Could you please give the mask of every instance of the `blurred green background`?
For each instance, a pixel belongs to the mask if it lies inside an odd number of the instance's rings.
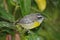
[[[6,38],[7,33],[11,34],[12,36],[12,40],[14,40],[14,34],[15,34],[14,30],[18,30],[19,31],[21,36],[21,40],[60,40],[60,0],[46,0],[46,7],[44,11],[42,13],[38,8],[36,2],[33,0],[0,0],[0,40],[5,40]],[[24,33],[22,31],[24,30],[19,27],[17,29],[16,26],[14,24],[17,20],[23,17],[28,14],[33,13],[37,13],[35,12],[41,13],[45,18],[45,19],[41,25],[41,26],[32,30],[33,33],[29,34],[27,33],[23,35],[22,33]]]

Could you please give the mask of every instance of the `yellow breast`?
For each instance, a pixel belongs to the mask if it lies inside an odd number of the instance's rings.
[[[33,25],[33,28],[37,27],[41,24],[39,22],[35,21]]]
[[[40,24],[40,22],[35,21],[35,22],[28,24],[20,24],[23,28],[28,29],[32,29],[38,27]]]

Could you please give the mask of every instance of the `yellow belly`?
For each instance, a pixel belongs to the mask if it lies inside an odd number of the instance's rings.
[[[37,27],[41,24],[39,22],[35,21],[34,23],[28,24],[21,24],[22,27],[26,29],[32,29]]]
[[[41,24],[40,23],[35,21],[32,27],[33,28],[37,27]]]

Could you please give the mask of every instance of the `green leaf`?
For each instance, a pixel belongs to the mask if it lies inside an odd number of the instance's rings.
[[[0,17],[11,22],[14,22],[14,16],[9,13],[8,13],[4,10],[0,8],[0,14],[1,16]]]
[[[4,21],[0,21],[0,29],[3,28],[7,28],[14,29],[14,27],[12,23],[9,23]]]
[[[19,3],[20,1],[20,5],[21,11],[23,16],[29,14],[30,13],[31,1],[32,0],[20,0]]]
[[[4,7],[3,4],[3,0],[0,0],[0,7],[3,8]]]
[[[24,40],[43,40],[46,39],[42,36],[39,36],[35,34],[30,34],[24,38],[27,38]]]

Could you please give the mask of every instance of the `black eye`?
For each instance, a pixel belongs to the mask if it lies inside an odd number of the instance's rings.
[[[38,19],[42,19],[42,17],[38,17]]]

